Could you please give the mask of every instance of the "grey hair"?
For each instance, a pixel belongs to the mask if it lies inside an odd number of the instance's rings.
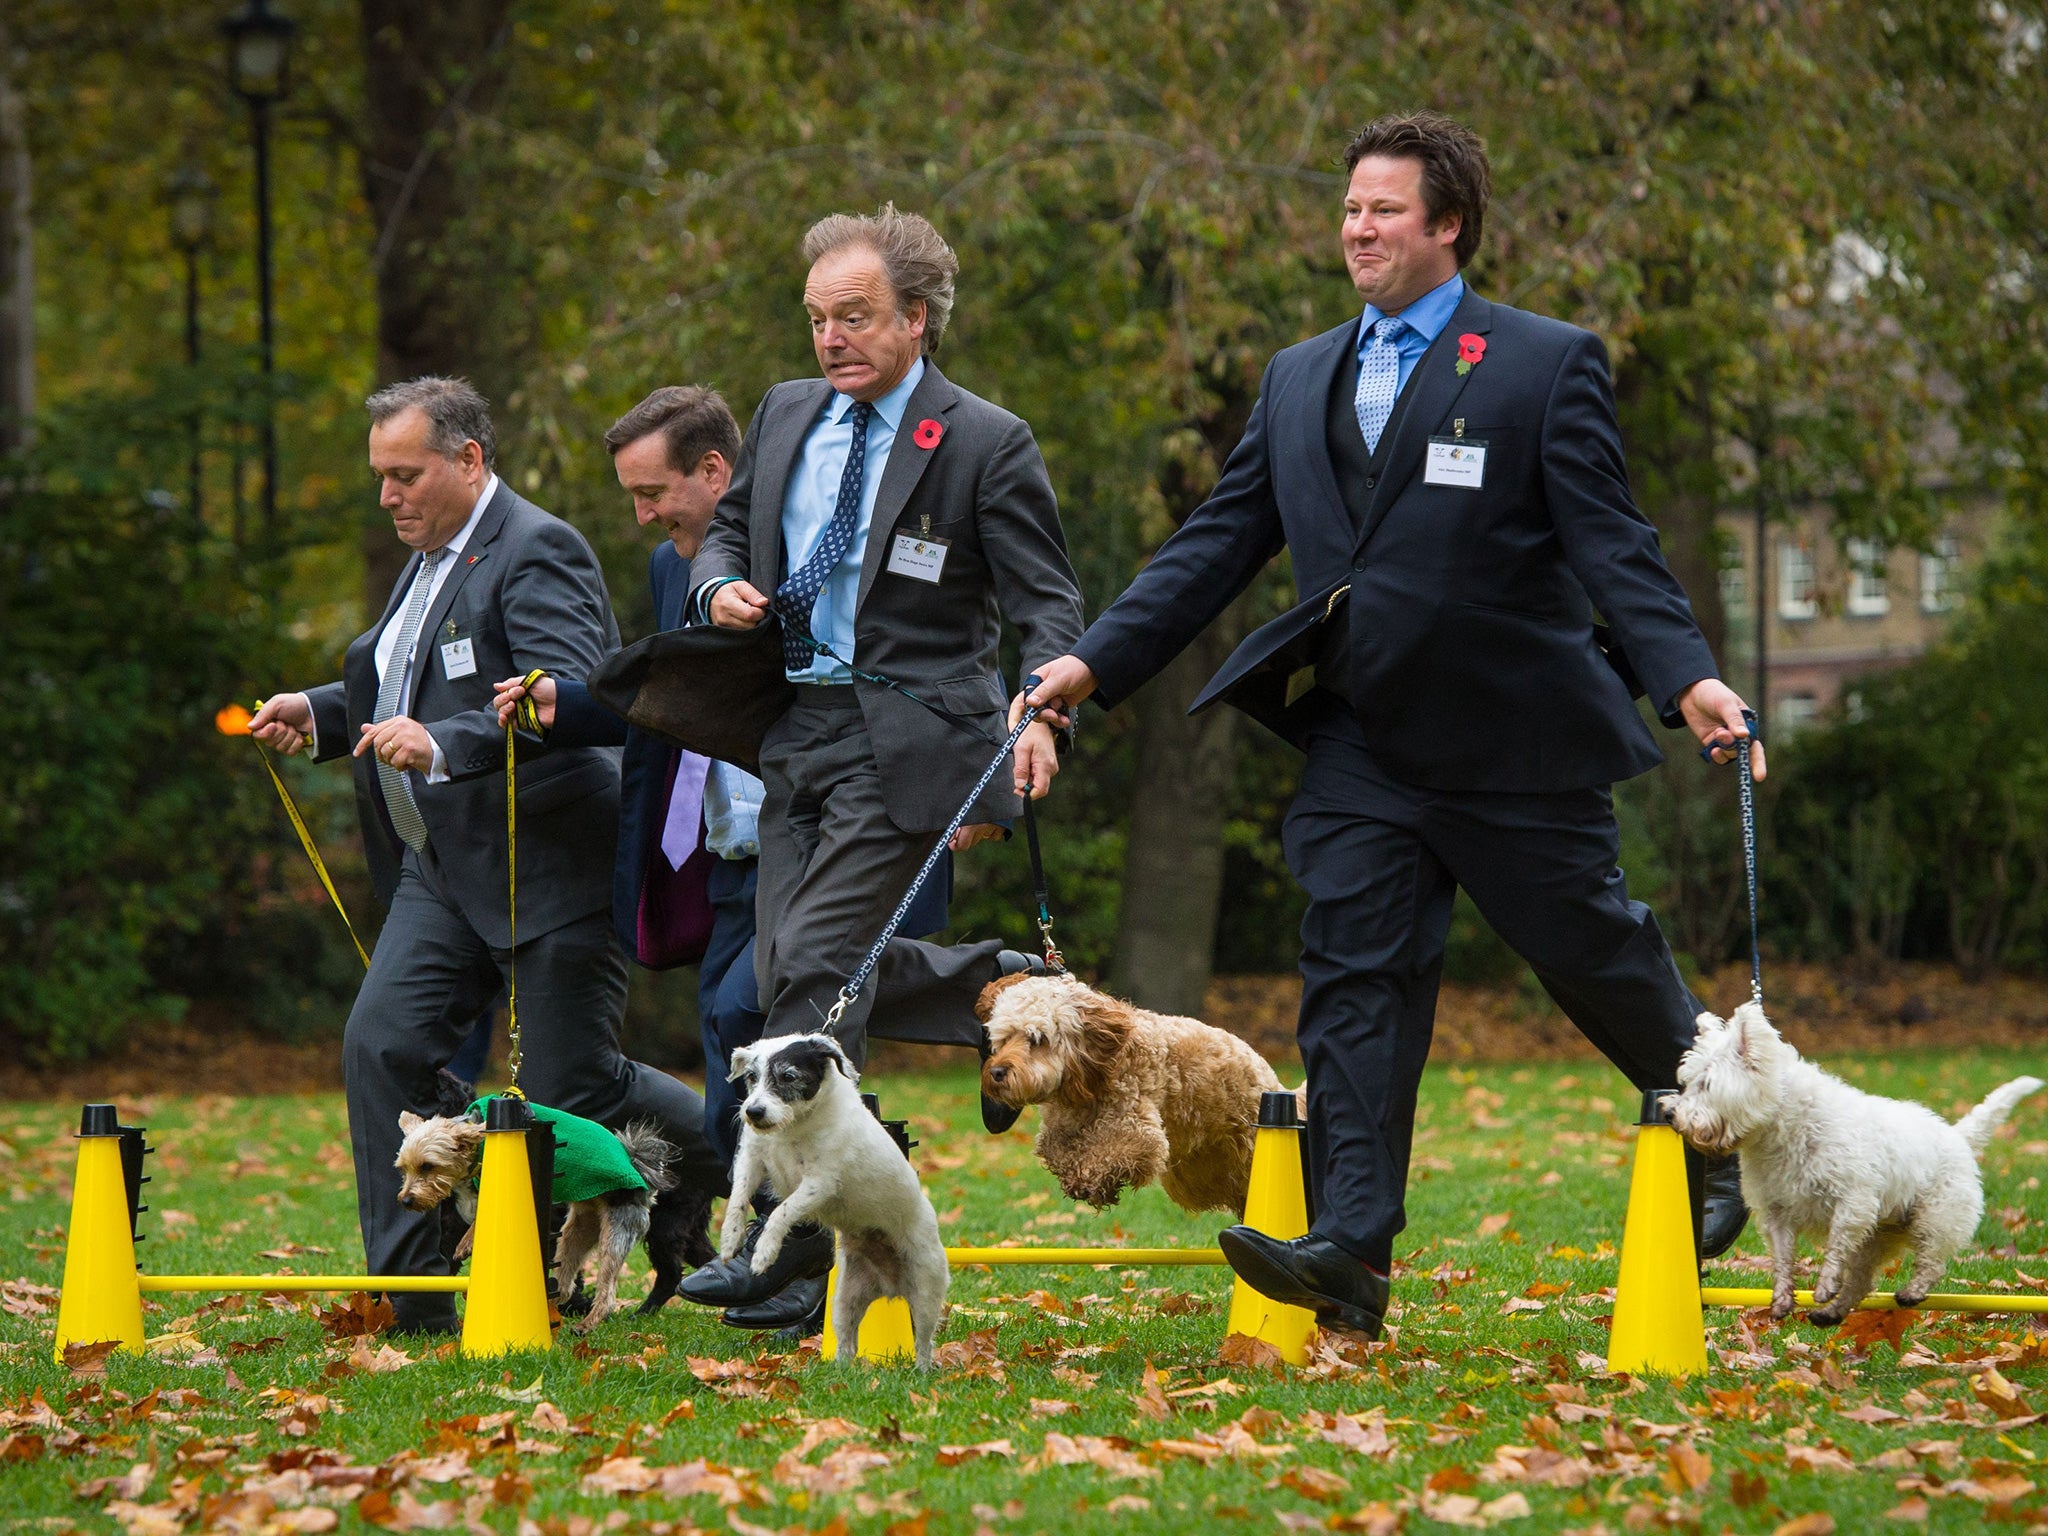
[[[812,265],[827,254],[852,246],[864,246],[877,254],[898,300],[899,313],[907,313],[908,305],[921,299],[927,312],[921,344],[923,355],[932,356],[938,351],[954,302],[954,284],[959,264],[954,252],[928,220],[917,214],[900,212],[891,201],[871,215],[832,214],[814,223],[803,238],[802,255]]]
[[[368,396],[364,404],[373,424],[380,425],[409,408],[418,407],[430,420],[429,447],[451,460],[459,456],[465,442],[475,441],[482,451],[484,467],[495,468],[495,436],[486,399],[467,380],[455,377],[427,375],[389,385]]]

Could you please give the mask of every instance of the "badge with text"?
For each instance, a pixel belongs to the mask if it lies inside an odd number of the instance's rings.
[[[477,663],[474,655],[472,638],[465,637],[442,644],[439,648],[446,678],[452,681],[474,675],[477,670]]]
[[[931,583],[940,582],[948,547],[948,541],[898,533],[894,538],[887,564],[888,571]]]
[[[1425,484],[1477,489],[1482,487],[1487,446],[1485,442],[1468,438],[1435,436],[1429,440],[1425,473]]]

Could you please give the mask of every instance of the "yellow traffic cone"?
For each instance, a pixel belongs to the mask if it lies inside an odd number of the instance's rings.
[[[1287,1241],[1307,1234],[1308,1211],[1301,1147],[1303,1131],[1292,1092],[1270,1091],[1262,1094],[1243,1224],[1268,1236]],[[1272,1345],[1287,1364],[1305,1365],[1318,1324],[1313,1311],[1268,1299],[1241,1280],[1235,1281],[1227,1327],[1228,1335],[1242,1334]]]
[[[1702,1374],[1708,1367],[1684,1144],[1670,1122],[1665,1090],[1643,1094],[1607,1364],[1610,1371],[1667,1376]]]
[[[470,1278],[461,1345],[464,1356],[491,1356],[516,1351],[550,1349],[552,1341],[535,1199],[528,1157],[526,1132],[533,1120],[525,1101],[501,1096],[489,1100]]]
[[[881,1297],[872,1303],[859,1324],[855,1352],[857,1360],[876,1363],[913,1359],[915,1354],[914,1331],[907,1301],[900,1297]],[[835,1253],[835,1264],[828,1277],[825,1305],[825,1319],[821,1343],[821,1358],[829,1362],[837,1357],[838,1342],[832,1319],[836,1291],[838,1266]]]
[[[53,1357],[61,1364],[67,1345],[117,1341],[124,1351],[141,1352],[144,1342],[141,1299],[116,1106],[109,1104],[87,1104],[83,1112]]]

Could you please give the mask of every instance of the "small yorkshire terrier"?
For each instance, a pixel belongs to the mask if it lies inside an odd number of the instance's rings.
[[[1681,1092],[1671,1105],[1673,1126],[1698,1150],[1712,1154],[1739,1153],[1744,1199],[1759,1217],[1773,1256],[1773,1316],[1785,1317],[1795,1308],[1794,1254],[1798,1234],[1826,1238],[1810,1322],[1836,1325],[1865,1297],[1875,1276],[1910,1245],[1915,1257],[1909,1278],[1894,1295],[1899,1306],[1917,1306],[1975,1233],[1985,1204],[1977,1158],[2018,1103],[2044,1085],[2037,1077],[2020,1077],[2000,1086],[1953,1126],[1924,1106],[1865,1093],[1800,1057],[1768,1021],[1759,1005],[1750,1001],[1725,1021],[1708,1012],[1699,1015],[1697,1039],[1677,1068]]]
[[[626,1257],[643,1239],[654,1268],[653,1284],[637,1313],[653,1314],[676,1292],[685,1266],[698,1267],[714,1257],[707,1233],[711,1197],[706,1190],[683,1187],[670,1166],[678,1152],[646,1121],[636,1121],[613,1135],[645,1187],[624,1187],[570,1202],[558,1237],[554,1285],[566,1314],[588,1309],[578,1328],[593,1329],[615,1310],[617,1278]],[[430,1211],[453,1195],[460,1220],[473,1232],[485,1127],[466,1113],[474,1090],[444,1072],[440,1086],[440,1114],[430,1118],[402,1111],[398,1120],[404,1136],[395,1164],[402,1176],[398,1202],[409,1210]],[[592,1291],[583,1292],[580,1271],[594,1247],[599,1257]],[[466,1232],[457,1250],[458,1258],[468,1253],[472,1237]]]

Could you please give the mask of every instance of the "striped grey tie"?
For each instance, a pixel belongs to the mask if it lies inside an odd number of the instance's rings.
[[[378,692],[373,722],[382,722],[402,712],[417,635],[431,596],[435,570],[446,548],[422,554]],[[394,828],[405,843],[416,852],[423,848],[428,834],[413,794],[409,775],[377,759],[378,778]]]

